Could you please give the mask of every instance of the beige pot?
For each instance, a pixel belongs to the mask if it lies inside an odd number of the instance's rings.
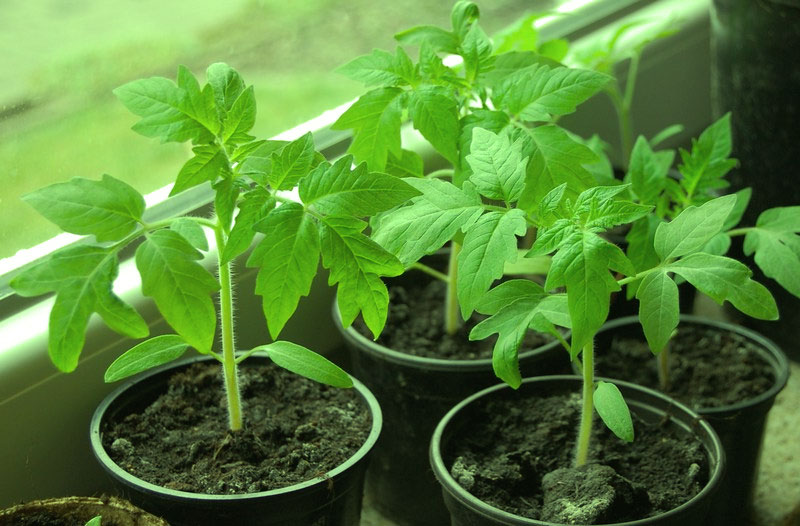
[[[106,498],[82,497],[66,497],[33,501],[8,508],[0,511],[0,526],[14,526],[20,518],[43,512],[48,512],[63,517],[70,517],[85,522],[98,515],[102,517],[103,521],[107,520],[121,526],[170,526],[167,522],[136,507],[124,500],[112,497]]]

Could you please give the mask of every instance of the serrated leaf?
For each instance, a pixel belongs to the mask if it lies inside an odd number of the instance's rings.
[[[268,183],[268,178],[272,170],[272,156],[274,152],[279,151],[289,143],[285,141],[271,141],[266,141],[260,142],[255,149],[249,150],[245,153],[237,156],[239,160],[238,173],[241,175],[250,177],[259,184],[266,186]]]
[[[638,287],[636,296],[639,301],[639,318],[651,351],[655,354],[659,353],[665,348],[678,324],[680,314],[678,286],[665,271],[656,271],[645,276]]]
[[[364,83],[366,87],[375,86],[399,86],[408,84],[416,79],[415,70],[409,58],[402,48],[398,47],[395,54],[375,48],[370,54],[360,56],[337,69],[337,72],[342,74],[353,80]]]
[[[136,265],[142,278],[142,293],[153,298],[166,320],[186,342],[199,351],[205,353],[210,351],[216,325],[216,315],[211,294],[219,289],[219,284],[215,278],[197,262],[203,256],[178,234],[168,230],[159,230],[149,235],[145,241],[137,248],[135,256]]]
[[[108,283],[94,282],[95,288],[96,300],[95,309],[107,326],[119,334],[135,339],[147,337],[149,333],[149,327],[138,311],[111,292]]]
[[[225,63],[214,63],[209,66],[206,71],[206,76],[208,84],[212,86],[217,107],[222,109],[226,112],[232,109],[234,103],[245,89],[245,84],[238,72]]]
[[[601,90],[613,79],[609,76],[595,71],[568,68],[562,66],[552,68],[543,64],[534,64],[509,76],[501,83],[493,99],[498,107],[525,121],[549,121],[555,116],[565,115],[574,112],[577,106]]]
[[[652,206],[642,205],[616,197],[626,190],[629,185],[616,185],[614,186],[597,186],[587,189],[579,195],[574,206],[574,214],[584,226],[585,229],[600,232],[607,230],[615,226],[633,222],[647,215],[652,210]]]
[[[372,234],[372,238],[380,245],[393,254],[406,266],[417,261],[424,255],[439,249],[458,232],[470,228],[482,213],[483,207],[479,196],[471,184],[465,183],[463,187],[459,188],[449,182],[437,179],[405,179],[409,184],[422,192],[421,196],[412,198],[410,205],[400,207],[382,215]]]
[[[320,250],[319,237],[316,223],[312,217],[305,213],[303,206],[297,203],[285,203],[271,212],[256,225],[257,230],[265,232],[265,237],[255,248],[248,259],[247,265],[259,267],[255,291],[262,296],[262,306],[271,337],[275,339],[296,310],[300,298],[309,294],[312,282],[317,270]]]
[[[629,409],[619,389],[612,383],[600,381],[595,389],[593,396],[594,407],[607,427],[619,438],[627,442],[633,442],[634,438],[634,432],[633,425]]]
[[[536,257],[548,254],[559,248],[565,241],[571,238],[571,236],[577,232],[577,226],[569,219],[558,219],[551,226],[537,229],[537,236],[530,250],[526,253],[526,257]]]
[[[491,70],[494,62],[492,42],[483,30],[478,24],[472,24],[462,38],[460,54],[464,61],[467,79],[475,79],[483,71]]]
[[[656,266],[660,261],[659,257],[655,251],[654,246],[655,233],[661,221],[655,214],[651,214],[634,222],[625,238],[628,244],[626,253],[633,265],[636,271],[640,272]]]
[[[189,345],[178,335],[161,335],[150,339],[135,346],[117,358],[107,369],[104,376],[104,381],[108,383],[120,380],[174,360],[183,355]]]
[[[737,197],[736,202],[728,217],[727,217],[723,226],[723,230],[727,231],[735,227],[740,222],[749,203],[752,193],[752,189],[748,187],[734,193]]]
[[[515,388],[519,387],[521,380],[518,362],[518,351],[529,325],[537,313],[536,308],[547,295],[545,291],[532,282],[525,280],[513,280],[500,285],[488,293],[486,301],[482,304],[482,308],[488,311],[495,311],[490,317],[477,324],[471,331],[469,336],[471,340],[480,340],[497,333],[498,337],[493,350],[493,368],[496,376]]]
[[[426,25],[414,27],[395,34],[394,38],[402,44],[411,45],[421,45],[425,42],[432,50],[454,54],[458,53],[459,39],[455,34],[438,27]]]
[[[278,366],[309,379],[338,388],[348,388],[354,385],[349,375],[336,365],[319,354],[299,345],[285,341],[277,341],[270,344],[260,346],[254,349],[266,351],[273,362]]]
[[[109,175],[103,175],[102,181],[97,181],[76,177],[65,183],[55,183],[25,195],[21,198],[33,207],[41,214],[67,232],[80,235],[94,235],[99,242],[118,240],[133,231],[141,219],[145,206],[144,198],[131,186]]]
[[[176,232],[186,239],[192,246],[202,251],[208,251],[209,248],[205,232],[201,226],[197,222],[190,218],[186,217],[182,217],[176,219],[171,222],[170,227],[172,231]]]
[[[800,297],[800,238],[797,234],[800,230],[800,206],[771,208],[761,213],[754,228],[746,234],[744,245],[745,254],[750,255],[754,253],[755,262],[767,277],[774,279],[784,288],[795,296]]]
[[[376,172],[369,172],[364,162],[352,169],[352,157],[346,156],[332,164],[322,163],[300,182],[299,189],[300,198],[306,206],[312,206],[318,212],[331,215],[369,216],[401,204],[413,197],[419,195],[418,191],[401,179],[387,174]]]
[[[213,86],[207,85],[202,90],[194,75],[184,65],[178,65],[177,84],[183,95],[180,100],[181,105],[180,109],[198,122],[215,137],[220,130],[220,125],[219,116],[216,109]]]
[[[225,177],[231,173],[231,168],[226,155],[217,145],[201,145],[193,148],[194,157],[190,158],[183,166],[179,172],[174,185],[169,195],[175,195],[185,190],[206,182],[214,183],[220,177]]]
[[[678,168],[683,177],[680,183],[688,197],[694,202],[700,202],[704,201],[709,190],[724,188],[729,184],[721,178],[736,165],[736,161],[728,158],[732,147],[730,121],[730,112],[704,130],[698,139],[693,139],[691,153],[680,149],[682,163]]]
[[[329,284],[338,283],[337,302],[344,327],[349,326],[360,311],[366,324],[376,338],[384,326],[388,309],[388,291],[379,276],[395,276],[403,273],[404,267],[395,257],[362,233],[367,223],[353,218],[325,216],[320,223],[321,246],[323,266],[330,270]]]
[[[414,128],[420,132],[442,156],[454,165],[458,163],[458,139],[460,131],[459,124],[458,104],[446,89],[434,86],[411,91],[409,99],[409,115],[412,120]]]
[[[229,231],[233,222],[233,215],[241,189],[240,180],[235,180],[232,178],[223,178],[216,182],[212,187],[214,190],[214,210],[220,223],[225,231]]]
[[[547,290],[566,285],[568,306],[572,325],[572,337],[571,354],[574,359],[584,346],[591,340],[607,318],[611,293],[621,288],[608,270],[630,264],[621,252],[619,248],[588,232],[580,232],[572,235],[554,255],[545,285]]]
[[[490,199],[500,200],[510,204],[518,201],[524,186],[528,158],[522,158],[520,143],[511,143],[508,138],[478,127],[473,129],[473,137],[470,148],[471,153],[465,158],[472,169],[470,180],[476,187],[481,194]]]
[[[687,208],[670,222],[660,224],[657,228],[654,239],[655,249],[662,261],[671,258],[675,258],[696,252],[703,248],[714,236],[721,232],[723,225],[733,208],[737,199],[735,195],[727,195],[709,201],[698,207],[691,206]]]
[[[515,51],[503,52],[495,49],[495,53],[500,53],[495,58],[493,67],[490,71],[482,73],[478,80],[484,84],[496,88],[508,77],[531,66],[538,65],[545,65],[551,67],[558,67],[561,65],[554,60],[531,51]]]
[[[257,105],[253,87],[251,86],[239,95],[232,106],[228,111],[222,124],[222,138],[224,142],[238,143],[247,138],[247,133],[251,130],[255,123],[257,109]]]
[[[644,136],[639,136],[636,141],[632,150],[627,177],[631,184],[631,188],[642,204],[656,204],[659,196],[665,186],[668,173],[674,159],[674,151],[654,152]]]
[[[505,213],[492,211],[484,214],[466,232],[458,260],[457,291],[459,304],[463,319],[468,319],[481,297],[489,288],[494,280],[502,277],[504,265],[508,261],[515,261],[517,256],[517,236],[523,236],[527,229],[524,212],[518,209],[512,209]]]
[[[359,162],[366,161],[371,170],[380,171],[384,170],[389,152],[397,156],[402,155],[401,148],[400,128],[405,96],[405,91],[399,88],[378,88],[363,95],[332,125],[333,129],[343,130],[354,129],[354,139],[348,150]]]
[[[548,227],[552,225],[556,220],[564,218],[567,212],[562,204],[566,188],[566,183],[562,183],[548,192],[539,203],[538,208],[538,218],[540,226]]]
[[[460,186],[464,180],[467,180],[472,172],[471,168],[465,158],[470,154],[471,144],[473,137],[473,131],[477,128],[482,128],[485,130],[499,134],[509,123],[509,116],[504,112],[476,108],[471,110],[468,114],[461,118],[460,125],[461,132],[459,138],[459,163],[453,179],[453,183]]]
[[[254,225],[274,209],[276,202],[275,198],[265,189],[258,187],[246,194],[239,205],[239,210],[224,249],[221,256],[221,263],[226,264],[248,249],[255,235]]]
[[[545,125],[530,129],[523,137],[523,146],[527,145],[522,154],[529,156],[526,183],[518,205],[525,210],[534,210],[547,193],[561,184],[566,183],[565,195],[572,200],[581,192],[595,184],[593,177],[582,165],[596,160],[595,154],[587,147],[571,138],[566,131],[556,125]]]
[[[295,187],[300,180],[308,174],[312,167],[316,153],[313,137],[311,133],[306,134],[288,144],[279,152],[272,152],[271,157],[271,169],[269,173],[268,180],[271,187],[276,190],[289,190]]]
[[[172,81],[162,77],[151,77],[130,82],[112,91],[131,113],[143,118],[133,126],[134,130],[147,137],[158,137],[164,142],[174,141],[179,142],[190,140],[196,143],[209,142],[217,131],[206,127],[198,116],[194,115],[194,105],[187,102],[189,95]]]

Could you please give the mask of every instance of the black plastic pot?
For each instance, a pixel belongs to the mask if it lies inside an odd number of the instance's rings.
[[[497,383],[490,359],[454,360],[427,358],[396,351],[373,342],[352,328],[343,329],[338,310],[334,303],[334,322],[341,330],[350,353],[352,373],[361,377],[380,402],[384,415],[384,431],[377,443],[367,475],[366,497],[381,513],[402,525],[413,526],[440,526],[447,523],[448,517],[437,482],[430,470],[427,454],[431,435],[440,418],[457,402],[483,388]],[[568,355],[559,342],[555,341],[539,348],[519,352],[519,362],[523,376],[548,374],[568,366]]]
[[[681,315],[680,325],[698,324],[736,333],[756,344],[762,359],[772,367],[774,382],[769,390],[754,398],[731,405],[719,407],[693,407],[711,425],[720,437],[727,456],[727,466],[726,473],[712,507],[713,511],[708,524],[732,526],[747,523],[750,510],[767,415],[777,395],[785,387],[789,373],[789,367],[787,357],[776,344],[759,334],[746,328],[719,321],[686,315]],[[613,336],[645,339],[637,317],[627,317],[609,322],[598,332],[596,344],[599,353],[610,346]],[[597,374],[604,374],[601,368]]]
[[[733,170],[729,178],[734,190],[746,187],[754,187],[750,204],[744,216],[742,226],[752,226],[761,212],[771,207],[796,205],[800,203],[800,187],[797,183],[796,145],[800,142],[800,99],[796,96],[800,89],[800,73],[796,51],[800,46],[800,0],[713,0],[711,8],[711,77],[713,110],[717,118],[730,110],[734,158],[739,159],[739,168]],[[800,300],[769,280],[764,280],[759,270],[755,269],[754,279],[765,283],[776,298],[781,316],[778,322],[742,319],[741,323],[769,336],[796,359],[800,359],[800,347],[796,346],[800,331]]]
[[[721,481],[724,470],[725,455],[718,437],[710,426],[685,406],[655,391],[625,382],[615,381],[626,400],[632,412],[645,421],[658,422],[668,419],[669,423],[687,434],[697,436],[706,450],[709,462],[709,481],[697,495],[682,505],[668,512],[645,519],[616,524],[627,526],[705,526],[711,498]],[[430,446],[430,463],[442,489],[446,505],[451,515],[451,526],[556,526],[556,523],[534,520],[509,513],[479,500],[459,485],[449,472],[452,444],[470,433],[469,406],[495,396],[516,396],[509,386],[501,384],[483,390],[467,398],[451,409],[436,426]],[[546,377],[525,378],[518,392],[523,394],[530,393],[551,392],[564,387],[580,393],[582,379],[564,375]]]
[[[24,519],[38,516],[42,513],[66,519],[81,521],[82,524],[97,516],[101,516],[104,524],[111,523],[121,526],[169,526],[167,522],[134,506],[129,502],[116,498],[76,497],[66,497],[32,501],[11,507],[0,511],[0,526],[15,526],[22,523]]]
[[[172,490],[149,483],[132,475],[121,468],[109,457],[102,444],[102,434],[105,420],[121,418],[148,405],[165,391],[168,378],[178,369],[208,358],[196,357],[155,369],[126,383],[106,397],[96,410],[91,422],[90,433],[91,446],[96,457],[111,478],[116,489],[133,503],[153,513],[164,517],[174,526],[212,526],[227,525],[270,526],[359,526],[364,478],[368,462],[368,456],[379,436],[382,425],[382,414],[376,399],[362,383],[354,379],[355,389],[371,412],[372,428],[366,441],[348,461],[323,475],[299,484],[268,491],[247,494],[225,495],[201,494]],[[241,364],[245,368],[255,360],[269,360],[265,357],[253,356]]]

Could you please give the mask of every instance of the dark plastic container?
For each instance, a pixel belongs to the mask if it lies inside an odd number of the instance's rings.
[[[767,415],[777,395],[785,387],[789,373],[789,365],[786,356],[774,342],[747,328],[719,321],[706,319],[697,316],[681,315],[680,325],[694,324],[712,327],[724,331],[730,331],[740,335],[758,346],[761,358],[772,367],[774,381],[770,389],[754,398],[731,405],[719,407],[698,407],[692,408],[711,425],[720,437],[727,456],[727,469],[719,490],[713,502],[708,524],[732,526],[747,524],[751,506]],[[617,335],[645,340],[638,317],[627,317],[609,322],[598,332],[596,344],[599,353],[610,345],[611,338]],[[604,375],[602,369],[598,368],[597,374]]]
[[[457,402],[483,388],[498,383],[490,359],[450,360],[421,357],[395,351],[371,341],[352,328],[342,329],[341,319],[334,303],[334,321],[340,329],[350,352],[351,366],[354,375],[361,377],[379,401],[384,414],[384,430],[376,445],[367,476],[366,498],[381,513],[403,526],[439,526],[447,524],[448,518],[439,487],[428,463],[428,448],[434,428],[444,414]],[[538,348],[520,352],[519,359],[522,376],[549,374],[569,367],[568,353],[555,341]]]
[[[103,421],[111,415],[117,418],[146,406],[165,391],[168,378],[178,369],[209,357],[196,357],[158,368],[127,382],[104,399],[95,412],[91,422],[90,433],[91,446],[96,457],[111,478],[116,489],[130,501],[148,511],[167,519],[172,526],[209,526],[232,525],[265,526],[358,526],[360,521],[363,486],[369,455],[381,432],[382,414],[376,399],[362,383],[354,379],[354,388],[372,414],[372,428],[367,439],[355,455],[343,464],[312,480],[286,487],[258,493],[231,495],[211,495],[172,490],[149,483],[126,472],[109,457],[102,444]],[[255,360],[268,360],[267,357],[252,356],[240,365],[245,368]]]
[[[800,47],[800,0],[713,0],[711,7],[711,77],[713,113],[718,117],[731,111],[733,154],[740,164],[729,176],[733,190],[751,186],[754,190],[742,222],[742,226],[753,226],[760,213],[771,207],[800,205],[800,187],[797,176],[797,145],[800,141],[800,70],[797,51]],[[782,317],[776,322],[743,318],[741,323],[769,337],[778,344],[795,360],[800,360],[800,300],[769,279],[764,279],[759,269],[754,269],[754,279],[764,283],[776,299]]]
[[[687,407],[655,391],[625,382],[614,381],[624,396],[632,412],[646,421],[659,422],[666,419],[689,435],[697,436],[705,448],[709,459],[709,480],[705,487],[693,498],[679,507],[654,517],[615,524],[622,526],[705,526],[711,499],[720,484],[724,470],[725,455],[718,437],[710,426]],[[558,526],[554,523],[535,520],[512,514],[494,507],[476,498],[457,483],[449,473],[449,455],[450,445],[466,434],[470,433],[470,422],[465,408],[488,397],[507,395],[511,389],[503,383],[483,390],[464,400],[449,411],[436,427],[430,446],[430,463],[441,486],[445,501],[451,515],[451,526]],[[561,389],[580,392],[582,380],[574,376],[550,376],[524,379],[519,393],[551,392]]]

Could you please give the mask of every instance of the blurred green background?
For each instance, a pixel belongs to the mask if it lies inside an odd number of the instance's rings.
[[[178,64],[185,64],[202,80],[206,66],[222,60],[240,71],[248,84],[254,84],[260,113],[254,134],[260,137],[273,136],[357,96],[363,87],[333,72],[337,66],[374,48],[394,49],[393,33],[420,23],[449,27],[450,1],[400,0],[379,3],[372,0],[230,0],[223,2],[208,0],[13,0],[0,2],[0,127],[0,259],[52,237],[59,231],[20,200],[20,196],[44,185],[78,176],[96,179],[106,172],[128,182],[144,194],[170,182],[190,153],[188,144],[162,144],[129,131],[136,119],[112,96],[111,89],[135,78],[157,75],[174,79]],[[537,5],[521,0],[480,1],[483,28],[494,32]]]

